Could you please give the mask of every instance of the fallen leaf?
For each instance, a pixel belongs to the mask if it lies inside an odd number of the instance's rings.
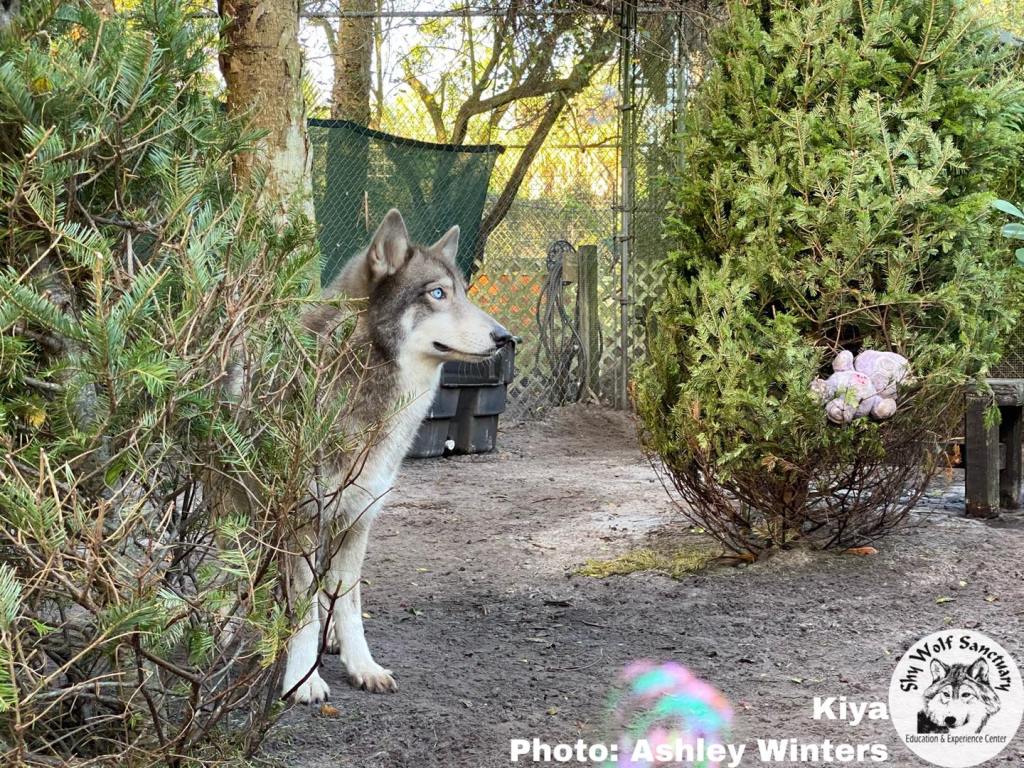
[[[852,547],[845,550],[846,554],[861,556],[869,556],[877,554],[878,550],[871,546],[861,546],[859,547]]]
[[[986,602],[991,603],[993,603],[999,600],[998,596],[994,595],[989,595],[984,598]]]
[[[547,714],[552,716],[558,713],[558,711],[557,707],[551,707],[547,710]]]
[[[337,707],[325,702],[320,707],[319,711],[322,716],[329,717],[339,717],[340,711]]]
[[[941,596],[936,599],[936,604],[943,604],[953,602],[955,601],[955,598],[946,596]]]
[[[46,420],[46,411],[43,409],[33,405],[28,405],[25,410],[25,418],[29,425],[34,428],[39,428]]]
[[[39,76],[31,81],[30,88],[36,95],[49,92],[52,88],[52,85],[49,79],[44,76]]]

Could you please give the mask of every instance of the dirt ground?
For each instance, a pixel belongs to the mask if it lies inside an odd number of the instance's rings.
[[[499,436],[500,451],[492,455],[407,462],[394,497],[373,532],[364,588],[367,636],[377,660],[395,671],[401,690],[388,696],[355,692],[344,684],[337,657],[327,657],[325,672],[337,716],[295,706],[275,728],[264,752],[270,762],[295,768],[491,768],[510,765],[509,739],[537,737],[551,743],[615,739],[604,728],[608,687],[626,662],[642,658],[680,661],[724,690],[737,712],[731,741],[789,737],[888,745],[889,766],[923,766],[901,743],[887,720],[866,721],[859,726],[811,719],[813,696],[885,701],[895,662],[914,640],[945,627],[970,627],[988,634],[1024,663],[1024,515],[1017,513],[992,521],[964,520],[962,482],[934,489],[907,531],[878,545],[879,553],[869,557],[792,551],[746,567],[714,566],[677,580],[650,572],[598,579],[573,573],[588,558],[608,559],[686,526],[636,446],[632,423],[622,413],[576,406],[555,412],[544,421],[507,426]],[[1024,737],[1020,734],[990,766],[1024,765]]]

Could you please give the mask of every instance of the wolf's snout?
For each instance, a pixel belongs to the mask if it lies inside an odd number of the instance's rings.
[[[956,726],[957,722],[956,718],[952,716],[946,716],[945,719],[945,726],[952,727]]]
[[[496,348],[500,349],[512,342],[513,338],[512,334],[502,326],[498,326],[490,332],[491,338],[494,343]]]

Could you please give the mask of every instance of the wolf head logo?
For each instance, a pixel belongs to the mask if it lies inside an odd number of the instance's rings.
[[[950,733],[957,734],[980,733],[990,717],[1000,710],[1000,701],[989,681],[989,668],[986,660],[980,657],[971,664],[955,664],[947,665],[937,659],[933,659],[930,666],[932,682],[923,694],[924,705],[918,715],[918,733]]]

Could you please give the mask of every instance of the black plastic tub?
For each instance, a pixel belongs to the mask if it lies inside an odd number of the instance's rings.
[[[509,344],[487,361],[476,363],[450,362],[443,365],[440,388],[408,454],[412,458],[430,458],[452,453],[463,454],[491,452],[495,449],[499,415],[505,411],[508,385],[514,378],[515,344]]]

